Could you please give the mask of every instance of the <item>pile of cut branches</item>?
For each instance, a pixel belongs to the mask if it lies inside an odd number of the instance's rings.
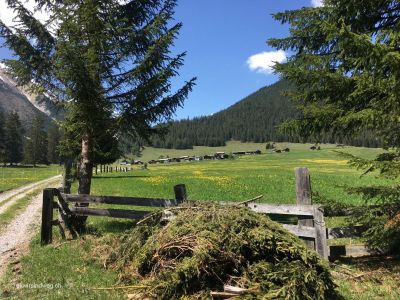
[[[132,286],[141,297],[159,299],[208,299],[215,295],[223,294],[225,285],[239,288],[241,299],[326,299],[334,296],[334,285],[326,263],[314,252],[307,249],[299,239],[265,216],[251,211],[245,208],[193,203],[174,211],[177,217],[168,223],[163,223],[161,213],[148,219],[120,238],[118,247],[110,247],[107,259],[107,265],[118,270],[121,275],[121,283]]]

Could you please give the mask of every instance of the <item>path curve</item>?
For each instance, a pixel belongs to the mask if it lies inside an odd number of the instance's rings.
[[[33,189],[38,186],[45,184],[50,181],[54,180],[57,178],[61,178],[61,175],[57,175],[49,178],[26,185],[10,190],[0,193],[0,203],[9,199],[10,198],[15,196],[23,192],[29,191]]]
[[[13,221],[0,233],[0,276],[1,278],[10,263],[14,264],[12,270],[18,272],[19,268],[18,262],[21,256],[25,253],[28,248],[29,243],[35,233],[41,219],[42,196],[41,192],[39,195],[35,196],[23,212],[17,215]],[[1,196],[0,201],[5,201],[13,197],[19,199],[28,193],[42,186],[49,187],[59,187],[61,176],[57,176],[22,187],[7,192],[8,196],[6,199]],[[13,198],[11,202],[16,202]],[[8,201],[4,206],[9,204]]]

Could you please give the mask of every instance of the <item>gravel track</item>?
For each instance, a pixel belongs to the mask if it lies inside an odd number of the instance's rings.
[[[29,243],[33,236],[36,232],[41,218],[42,196],[41,193],[33,198],[31,202],[22,213],[17,215],[13,221],[0,233],[0,277],[3,275],[10,263],[14,263],[13,271],[18,271],[18,259],[26,252]],[[44,186],[49,187],[59,187],[61,176],[56,176],[51,178],[9,191],[0,195],[0,203],[9,199],[12,198],[12,200],[3,205],[0,209],[1,209],[5,206],[9,207],[13,203],[17,201],[36,189]]]

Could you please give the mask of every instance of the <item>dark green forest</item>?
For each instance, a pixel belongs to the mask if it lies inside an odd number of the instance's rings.
[[[277,83],[264,87],[228,108],[210,116],[206,116],[172,122],[167,125],[168,131],[166,135],[153,137],[152,142],[153,147],[164,148],[189,149],[195,146],[223,146],[228,140],[236,140],[244,142],[307,142],[330,143],[338,143],[357,146],[374,147],[380,146],[380,143],[372,133],[366,131],[361,134],[354,136],[340,136],[327,132],[305,139],[301,139],[298,135],[280,130],[279,125],[283,122],[288,119],[296,118],[300,114],[298,110],[283,93],[290,88],[290,84],[286,81],[278,81]]]

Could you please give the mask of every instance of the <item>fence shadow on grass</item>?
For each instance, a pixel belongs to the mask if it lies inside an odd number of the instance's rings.
[[[137,222],[136,220],[114,220],[110,221],[108,218],[107,221],[102,222],[103,221],[99,220],[101,222],[96,222],[95,224],[89,224],[86,229],[86,234],[89,234],[99,236],[103,235],[105,233],[122,233],[127,230],[133,229],[135,226]]]
[[[139,176],[135,175],[129,176],[125,175],[121,176],[105,176],[93,175],[93,178],[103,178],[108,179],[125,178],[148,178],[153,176],[143,175],[137,175]]]

